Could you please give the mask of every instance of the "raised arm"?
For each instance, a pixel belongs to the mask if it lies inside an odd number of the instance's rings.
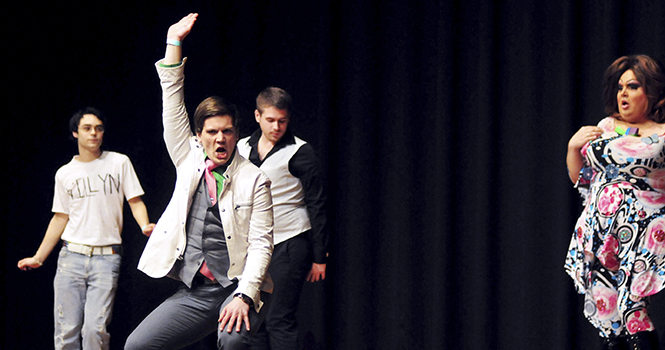
[[[167,39],[165,58],[156,63],[162,89],[164,137],[168,152],[174,164],[178,167],[189,154],[191,147],[191,139],[193,135],[190,126],[189,119],[184,100],[184,64],[186,60],[182,55],[182,40],[190,33],[198,14],[189,14],[176,23],[170,26],[167,32]]]
[[[180,63],[182,59],[182,50],[181,43],[190,32],[198,16],[198,13],[191,13],[184,17],[178,22],[169,27],[167,34],[167,43],[165,55],[163,63],[166,65],[171,65]]]
[[[25,258],[18,262],[18,268],[24,271],[33,268],[39,268],[44,262],[50,254],[53,249],[59,241],[69,220],[69,215],[62,213],[55,213],[49,224],[42,242],[34,256]]]

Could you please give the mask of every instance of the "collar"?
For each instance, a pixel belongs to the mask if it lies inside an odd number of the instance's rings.
[[[237,144],[232,154],[230,160],[225,164],[217,167],[212,170],[216,172],[221,173],[224,177],[227,181],[237,170],[239,166],[240,158],[242,157],[237,156],[238,154]],[[201,158],[202,165],[200,166],[206,167],[205,162],[208,158],[204,150],[200,153],[204,156]]]
[[[287,146],[287,145],[296,144],[295,137],[292,133],[290,128],[287,128],[286,132],[278,142],[274,146],[270,153],[271,153]],[[254,132],[253,132],[247,142],[252,149],[256,149],[259,140],[262,134],[261,129],[258,129]]]

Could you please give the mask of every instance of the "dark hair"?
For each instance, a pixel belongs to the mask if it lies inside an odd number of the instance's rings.
[[[236,134],[239,135],[239,113],[236,106],[228,103],[220,97],[216,96],[211,96],[202,101],[198,106],[194,114],[194,121],[195,133],[200,134],[203,130],[203,126],[206,119],[217,116],[229,116],[232,120],[232,124]]]
[[[75,138],[71,134],[73,132],[78,132],[78,129],[80,122],[84,115],[89,114],[95,115],[102,123],[106,127],[106,120],[104,116],[100,111],[95,108],[91,107],[86,107],[73,114],[69,121],[70,135],[71,140]]]
[[[665,77],[662,66],[658,61],[646,55],[633,55],[621,57],[614,61],[606,70],[603,83],[603,95],[605,103],[605,112],[609,115],[616,117],[619,116],[617,101],[618,86],[618,82],[622,74],[628,70],[632,70],[636,78],[643,87],[648,100],[649,119],[659,123],[665,122]]]
[[[272,107],[282,110],[286,110],[289,115],[290,113],[292,102],[291,96],[284,90],[280,88],[276,87],[268,87],[259,94],[256,99],[256,108],[261,114],[265,108]]]

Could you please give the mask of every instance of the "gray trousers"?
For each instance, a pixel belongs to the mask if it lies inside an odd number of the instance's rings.
[[[241,328],[241,333],[234,330],[230,333],[219,330],[218,318],[221,311],[233,298],[232,293],[235,289],[235,285],[225,288],[218,284],[202,284],[191,289],[184,286],[172,296],[167,299],[148,315],[130,335],[126,341],[125,348],[129,350],[140,349],[179,349],[196,342],[213,332],[217,331],[218,337],[218,349],[230,350],[241,349],[249,349],[251,336],[258,329],[265,317],[268,305],[264,304],[259,313],[250,307],[249,317],[251,332],[247,331],[244,324]],[[262,300],[267,298],[268,294],[262,293]]]

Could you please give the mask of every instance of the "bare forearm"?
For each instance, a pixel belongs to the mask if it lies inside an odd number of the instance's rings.
[[[46,259],[56,245],[60,240],[69,219],[68,215],[61,213],[56,213],[52,218],[47,229],[45,236],[36,254],[35,253],[35,258],[42,262]]]
[[[128,201],[132,214],[138,225],[142,228],[150,223],[148,214],[147,209],[144,203],[140,197],[136,197],[129,200]]]
[[[569,148],[567,153],[566,162],[569,174],[569,177],[572,182],[575,183],[577,182],[579,174],[583,166],[584,161],[579,149],[573,149]]]
[[[68,215],[61,213],[56,213],[50,221],[43,239],[38,249],[33,258],[42,264],[46,260],[54,248],[60,240],[69,219]]]
[[[182,58],[182,50],[181,46],[170,45],[166,45],[166,50],[164,59],[163,64],[167,65],[171,65],[176,64],[181,62]]]

